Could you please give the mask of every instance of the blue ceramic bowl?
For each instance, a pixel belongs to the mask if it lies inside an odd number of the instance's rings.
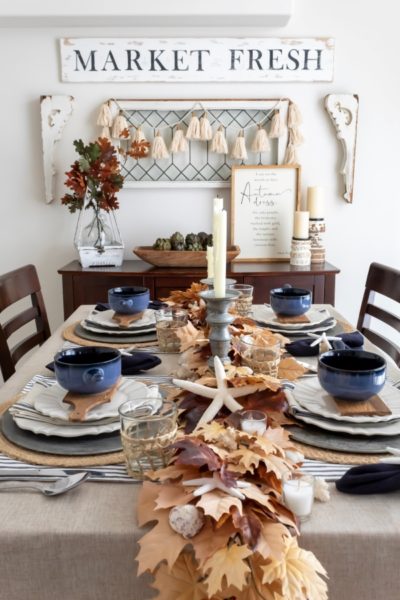
[[[307,312],[311,305],[312,299],[312,295],[310,291],[305,289],[293,287],[289,285],[286,285],[280,288],[275,288],[270,291],[270,304],[273,311],[277,314],[285,316],[298,316]]]
[[[383,388],[386,377],[386,362],[384,358],[376,354],[361,350],[333,350],[320,355],[318,363],[318,376],[321,387],[330,394],[336,397],[354,401],[365,400],[377,393]]]
[[[60,386],[71,392],[81,394],[92,394],[99,393],[113,386],[117,381],[121,374],[121,353],[117,350],[99,347],[82,347],[63,350],[54,356],[54,366],[56,379]]]
[[[147,308],[150,298],[150,293],[148,288],[136,286],[132,286],[130,287],[118,287],[108,290],[108,301],[112,310],[120,314],[133,314],[141,312]]]

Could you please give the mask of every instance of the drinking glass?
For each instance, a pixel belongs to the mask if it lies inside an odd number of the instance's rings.
[[[188,316],[186,311],[182,309],[166,308],[155,311],[157,337],[160,350],[164,352],[180,352],[181,340],[177,333],[178,330],[186,325],[188,321]]]
[[[277,378],[281,352],[280,351],[280,343],[275,341],[270,344],[266,342],[262,345],[250,336],[244,336],[240,339],[239,350],[242,361],[243,364],[251,368],[256,373],[261,373],[276,377]]]
[[[310,517],[312,509],[314,496],[314,478],[312,475],[306,474],[300,471],[292,471],[294,472],[285,473],[283,477],[283,498],[285,506],[290,510],[299,518],[301,522],[306,521]]]
[[[171,401],[164,401],[159,409],[154,412],[154,407],[145,404],[148,399],[142,399],[128,400],[119,407],[122,443],[129,475],[138,479],[144,479],[146,470],[156,470],[167,466],[173,454],[173,450],[169,446],[174,442],[177,432],[177,408],[175,403]]]
[[[234,284],[229,286],[229,289],[239,292],[239,298],[234,302],[234,308],[235,312],[244,317],[250,316],[252,313],[253,296],[254,286],[247,284]]]

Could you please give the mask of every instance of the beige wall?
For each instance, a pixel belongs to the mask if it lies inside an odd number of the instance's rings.
[[[65,84],[60,81],[58,39],[63,36],[123,36],[166,35],[159,30],[135,30],[131,28],[39,28],[0,29],[1,116],[0,170],[1,174],[0,273],[31,261],[38,267],[53,329],[62,319],[61,280],[56,270],[76,256],[72,244],[76,219],[57,201],[48,206],[44,202],[39,109],[39,97],[43,94],[72,94],[76,99],[76,107],[57,149],[57,198],[63,194],[64,173],[74,159],[72,141],[79,137],[89,140],[99,132],[94,125],[100,103],[110,97],[132,98],[205,97],[257,98],[288,96],[300,105],[304,120],[303,131],[306,141],[301,151],[303,191],[307,185],[322,185],[326,188],[327,258],[342,270],[337,284],[337,308],[355,321],[369,262],[376,260],[399,267],[400,245],[399,151],[400,121],[398,115],[400,95],[397,42],[400,9],[395,0],[385,0],[378,9],[376,2],[361,0],[296,0],[294,16],[286,28],[265,30],[265,36],[332,37],[336,39],[335,76],[333,83],[240,84],[185,85],[181,84]],[[120,193],[121,208],[118,217],[126,247],[126,258],[131,257],[132,246],[150,244],[157,236],[164,236],[175,230],[210,229],[213,190],[148,189],[125,190]],[[360,97],[360,108],[354,204],[348,206],[341,197],[342,182],[337,173],[342,156],[332,125],[323,107],[323,99],[327,93],[356,92]]]

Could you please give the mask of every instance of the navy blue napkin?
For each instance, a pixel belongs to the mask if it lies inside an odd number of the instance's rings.
[[[149,302],[148,307],[149,309],[158,310],[162,308],[164,308],[168,306],[167,304],[159,300],[154,300]],[[111,306],[107,303],[103,303],[101,302],[96,304],[95,309],[96,310],[100,312],[102,311],[109,310]]]
[[[305,338],[290,343],[285,346],[285,350],[293,356],[316,356],[319,352],[318,344],[311,346],[311,345],[315,340],[315,338]],[[361,333],[355,330],[354,332],[335,335],[335,337],[340,337],[341,341],[329,341],[333,349],[362,349],[364,339]]]
[[[142,352],[131,352],[130,356],[122,355],[121,358],[121,369],[122,375],[128,376],[129,375],[134,375],[146,370],[153,368],[161,363],[161,359],[157,356],[148,353]],[[54,363],[52,362],[45,366],[50,370],[54,372]]]
[[[347,471],[343,477],[336,482],[337,489],[341,492],[351,494],[377,494],[390,492],[400,490],[400,464],[380,463],[379,464],[363,465],[351,468]]]

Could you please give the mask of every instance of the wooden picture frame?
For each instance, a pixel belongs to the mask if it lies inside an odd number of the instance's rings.
[[[239,246],[241,251],[235,262],[284,262],[289,261],[295,211],[300,209],[300,183],[301,167],[297,165],[260,165],[256,166],[242,165],[234,165],[232,169],[231,210],[231,243]]]

